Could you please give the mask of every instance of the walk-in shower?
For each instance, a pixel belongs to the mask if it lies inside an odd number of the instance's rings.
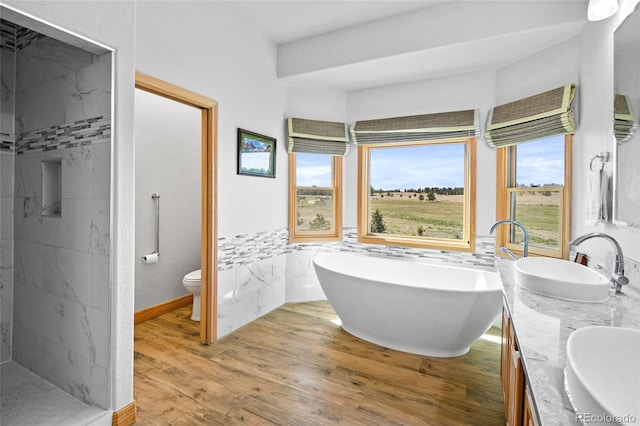
[[[0,291],[1,304],[0,340],[1,425],[36,424],[44,419],[49,425],[56,417],[85,424],[87,420],[105,417],[109,406],[110,288],[111,130],[112,126],[112,51],[2,7],[0,25],[1,102],[0,143]]]

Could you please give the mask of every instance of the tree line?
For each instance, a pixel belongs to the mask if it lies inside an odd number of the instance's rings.
[[[375,189],[372,185],[370,189],[372,195],[376,194],[399,193],[427,194],[431,193],[439,195],[464,195],[464,187],[431,187],[417,188],[393,189]]]

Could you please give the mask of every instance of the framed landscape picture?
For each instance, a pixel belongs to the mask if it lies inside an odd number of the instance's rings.
[[[242,129],[238,129],[238,158],[237,173],[243,175],[248,175],[275,178],[275,163],[276,139]]]

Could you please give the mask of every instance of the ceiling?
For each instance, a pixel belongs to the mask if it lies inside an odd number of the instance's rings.
[[[579,35],[586,21],[587,0],[442,0],[436,1],[372,0],[293,0],[279,1],[267,0],[239,1],[225,1],[226,7],[249,21],[277,46],[277,75],[286,83],[291,85],[351,91],[381,86],[495,70]]]

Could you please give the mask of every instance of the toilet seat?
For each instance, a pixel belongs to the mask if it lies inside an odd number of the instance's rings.
[[[201,281],[201,270],[199,269],[200,270],[193,271],[184,276],[183,281],[183,283],[197,283]]]

